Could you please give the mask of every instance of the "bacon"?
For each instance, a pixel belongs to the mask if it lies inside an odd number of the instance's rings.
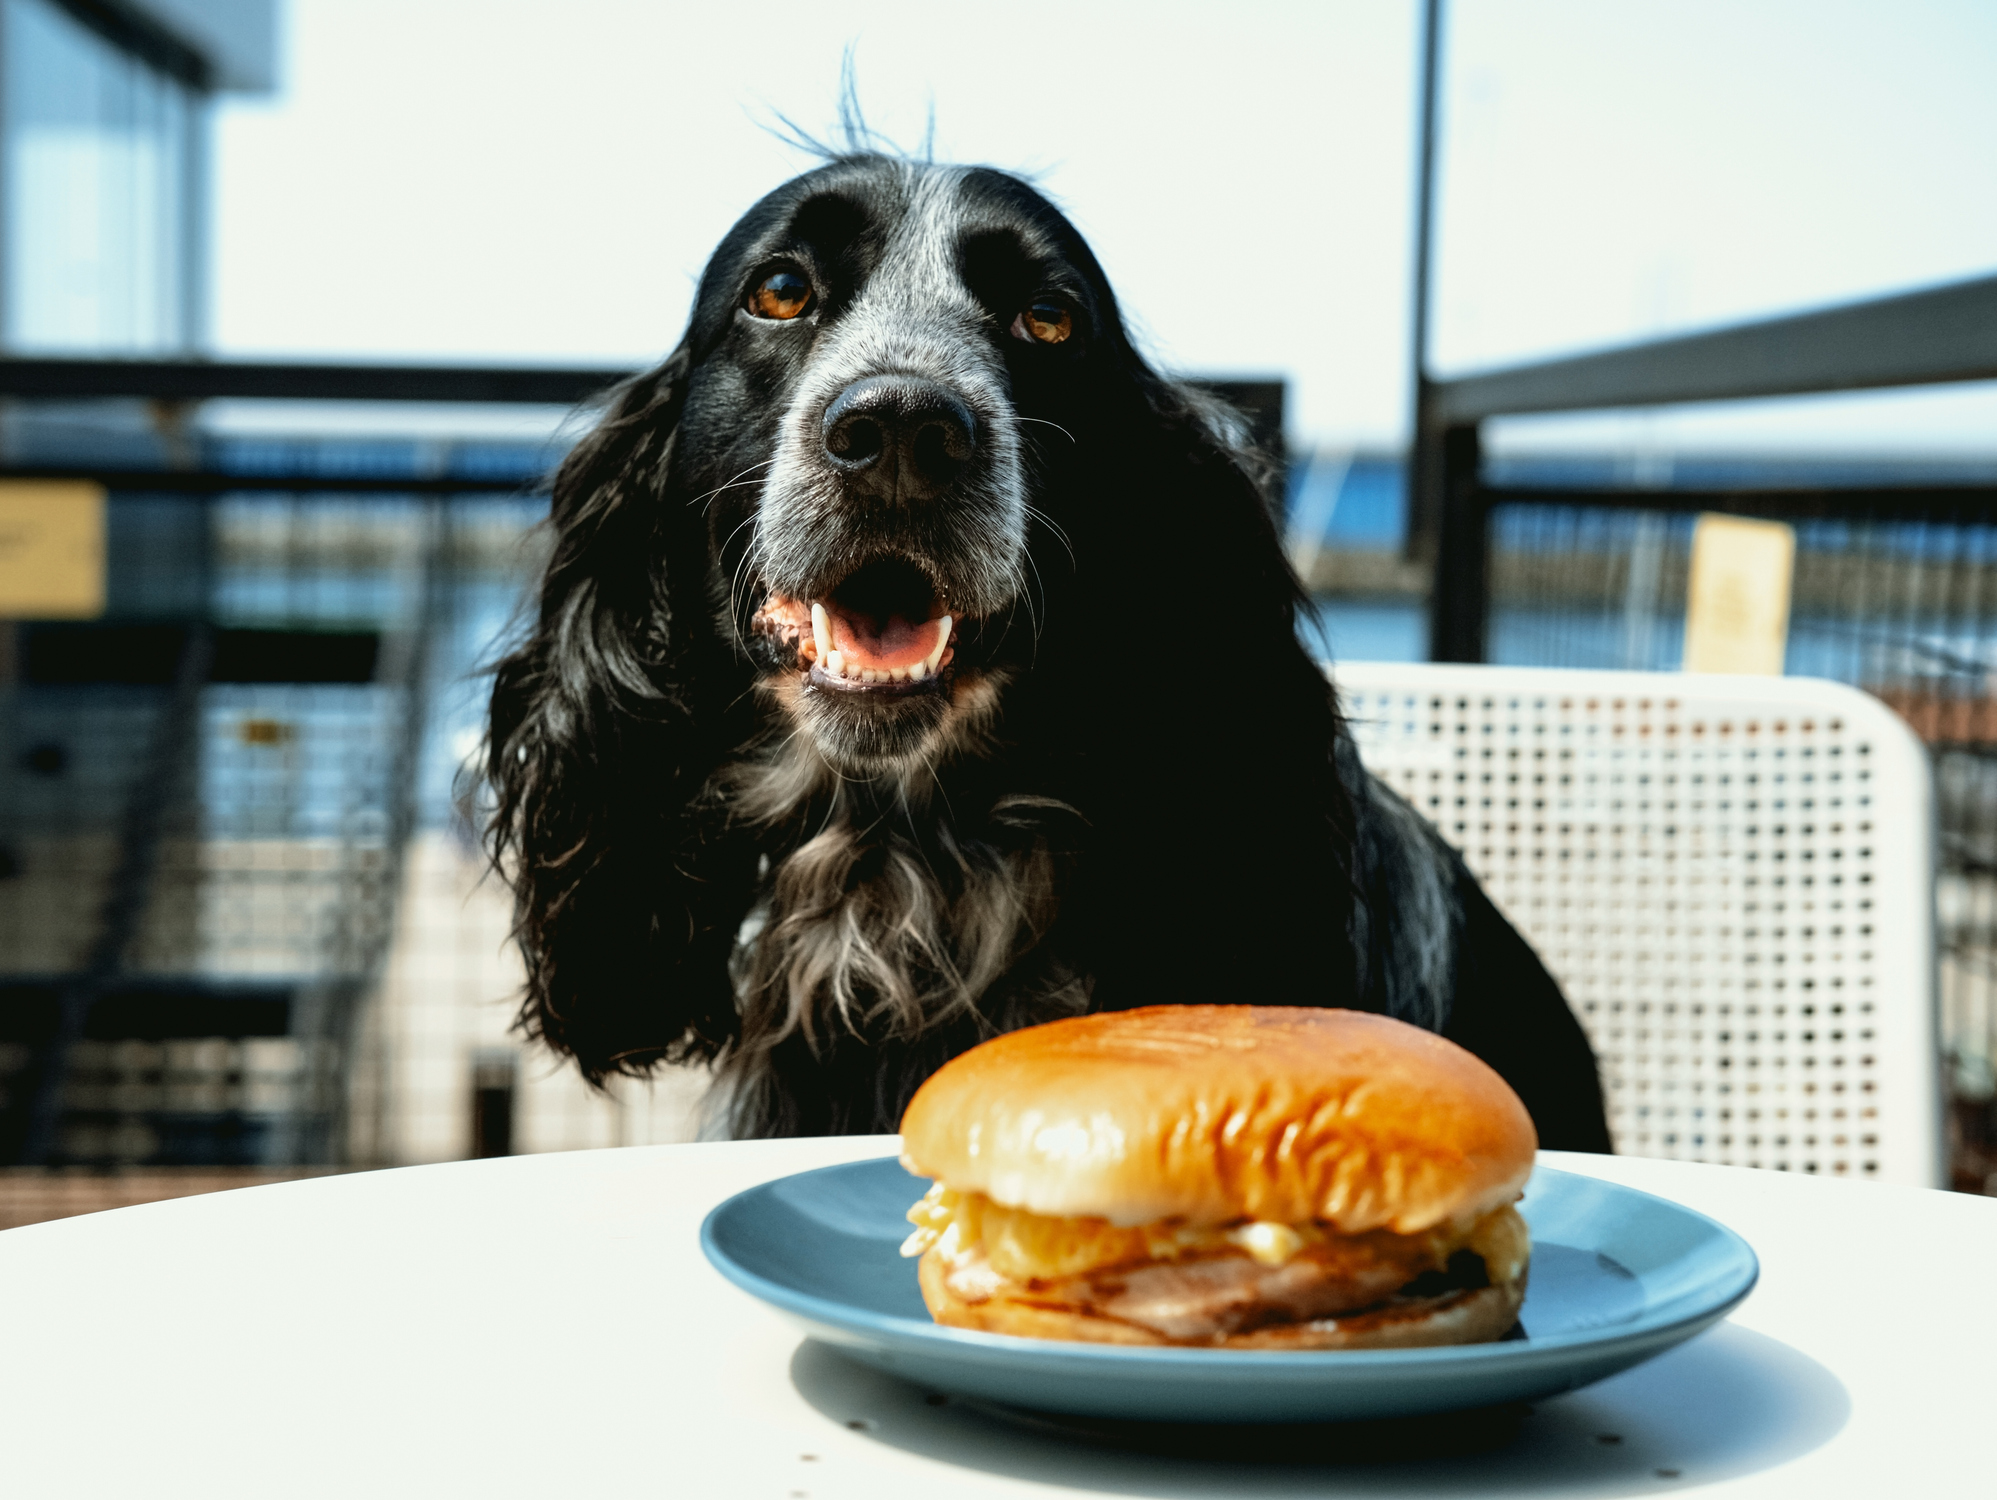
[[[973,1304],[998,1296],[1014,1296],[1043,1307],[1065,1307],[1146,1327],[1169,1339],[1187,1341],[1222,1336],[1267,1324],[1333,1316],[1380,1303],[1432,1266],[1432,1257],[1363,1259],[1305,1252],[1280,1265],[1266,1266],[1241,1253],[1153,1263],[1042,1281],[1014,1282],[995,1271],[979,1245],[955,1256],[946,1282],[953,1294]]]
[[[1093,1268],[1054,1277],[1011,1277],[994,1266],[985,1239],[972,1235],[932,1240],[947,1267],[945,1282],[951,1294],[972,1305],[998,1298],[1050,1310],[1067,1310],[1141,1327],[1175,1342],[1200,1343],[1243,1333],[1330,1318],[1455,1295],[1493,1281],[1510,1284],[1522,1276],[1530,1253],[1530,1235],[1515,1209],[1496,1210],[1468,1230],[1403,1237],[1381,1233],[1323,1237],[1280,1263],[1266,1264],[1237,1249]],[[958,1208],[937,1203],[926,1217],[947,1218]]]
[[[1114,1278],[1084,1279],[1084,1307],[1152,1329],[1169,1338],[1182,1340],[1230,1334],[1270,1323],[1303,1321],[1353,1311],[1381,1301],[1412,1279],[1403,1267],[1377,1264],[1353,1274],[1304,1254],[1281,1266],[1266,1267],[1245,1256],[1149,1265]]]

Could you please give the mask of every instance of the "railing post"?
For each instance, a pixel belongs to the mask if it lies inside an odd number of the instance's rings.
[[[1440,509],[1436,556],[1430,595],[1430,659],[1440,662],[1476,663],[1484,660],[1488,610],[1489,498],[1481,482],[1480,434],[1477,425],[1447,427],[1441,431],[1435,485],[1439,491]]]
[[[1413,262],[1411,280],[1410,372],[1412,380],[1411,437],[1407,470],[1407,525],[1403,555],[1412,562],[1431,568],[1436,561],[1440,519],[1433,413],[1434,383],[1428,376],[1427,357],[1432,254],[1438,74],[1443,19],[1441,0],[1424,0],[1422,29],[1420,89],[1418,103],[1416,180],[1414,188]]]

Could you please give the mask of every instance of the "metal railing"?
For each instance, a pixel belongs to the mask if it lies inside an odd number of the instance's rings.
[[[477,515],[541,488],[546,465],[516,456],[489,472],[351,444],[225,443],[190,436],[190,408],[210,399],[577,405],[623,377],[615,370],[0,358],[0,392],[12,417],[0,480],[91,480],[108,494],[107,614],[95,622],[0,622],[0,803],[0,924],[11,937],[0,973],[0,1161],[97,1165],[285,1165],[342,1160],[358,1027],[393,934],[426,734],[440,689],[434,667],[465,578],[505,567]]]
[[[575,405],[590,399],[633,372],[607,368],[436,366],[398,363],[365,365],[306,362],[36,358],[0,358],[0,396],[34,399],[134,398],[170,402],[231,398],[271,400]]]
[[[1710,511],[1788,520],[1955,520],[1971,512],[1997,518],[1997,485],[1697,490],[1509,488],[1485,482],[1480,424],[1495,417],[1833,393],[1997,379],[1997,276],[1844,306],[1443,381],[1422,377],[1418,386],[1411,501],[1410,549],[1434,562],[1430,604],[1430,654],[1435,661],[1484,661],[1491,600],[1491,532],[1494,515],[1502,506],[1534,504],[1665,512]]]

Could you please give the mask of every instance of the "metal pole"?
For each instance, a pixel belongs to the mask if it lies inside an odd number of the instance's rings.
[[[1434,175],[1438,75],[1442,19],[1442,0],[1425,0],[1421,56],[1421,86],[1418,124],[1411,332],[1412,412],[1407,480],[1409,508],[1405,555],[1412,561],[1432,565],[1437,555],[1441,514],[1439,432],[1432,417],[1433,393],[1426,362],[1432,262]]]
[[[1480,433],[1476,425],[1446,427],[1440,434],[1438,473],[1441,507],[1439,541],[1431,582],[1430,659],[1438,662],[1481,663],[1485,658],[1489,595],[1490,494],[1481,487]]]

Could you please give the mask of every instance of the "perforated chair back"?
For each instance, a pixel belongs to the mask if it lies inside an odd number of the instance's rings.
[[[1851,687],[1823,680],[1349,662],[1331,668],[1365,764],[1439,827],[1559,980],[1598,1051],[1617,1150],[1628,1153],[1934,1186],[1942,1171],[1933,938],[1933,820],[1929,763],[1920,742],[1883,703]]]

